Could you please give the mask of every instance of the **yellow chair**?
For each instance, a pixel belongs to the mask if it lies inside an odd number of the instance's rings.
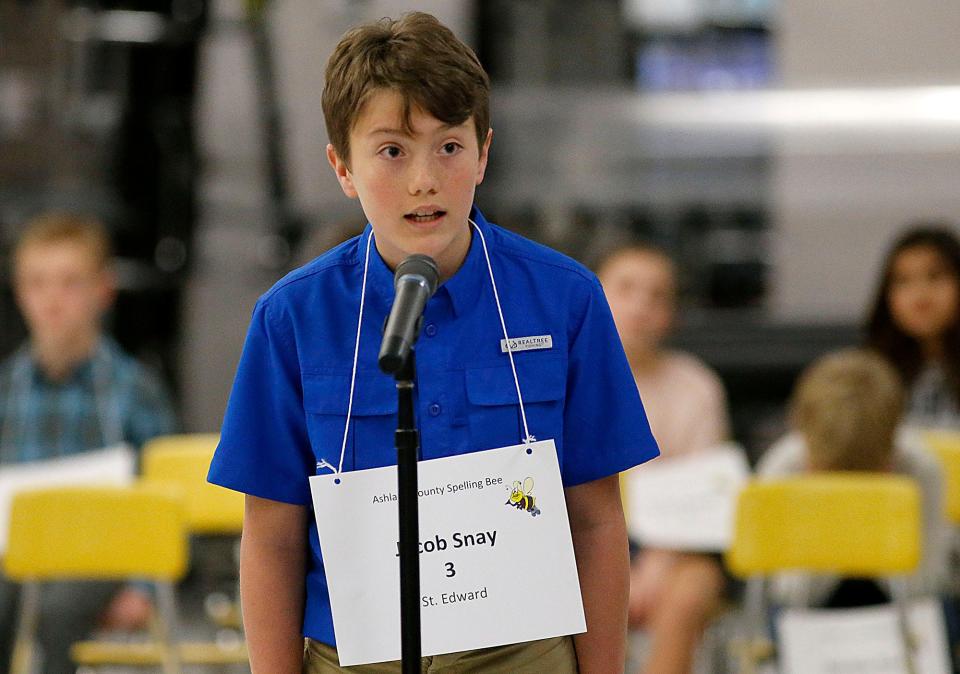
[[[122,665],[130,667],[154,667],[162,664],[167,649],[157,642],[135,643],[119,643],[100,641],[86,641],[75,644],[71,650],[71,655],[75,663],[94,668],[112,665]],[[240,640],[222,643],[214,642],[181,642],[177,644],[175,650],[178,662],[182,665],[203,665],[217,667],[248,663],[248,652],[244,640]]]
[[[244,500],[243,494],[207,483],[206,475],[219,438],[218,434],[165,435],[147,442],[143,449],[143,482],[172,485],[181,490],[185,500],[188,527],[193,534],[239,535],[243,522]]]
[[[894,598],[899,608],[901,631],[905,635],[903,586],[897,576],[915,571],[921,552],[921,499],[918,487],[910,479],[898,476],[872,473],[830,473],[752,482],[739,495],[732,545],[725,558],[728,567],[736,575],[747,579],[745,603],[746,635],[735,643],[743,672],[755,672],[759,661],[773,655],[773,644],[766,638],[767,610],[765,587],[768,575],[786,571],[841,574],[865,577],[891,577]]]
[[[931,430],[923,432],[923,438],[929,448],[940,459],[944,472],[945,512],[947,519],[955,525],[960,525],[960,431]]]
[[[944,474],[944,508],[946,519],[954,525],[953,537],[951,543],[955,554],[960,554],[960,431],[938,430],[928,430],[921,433],[927,446],[939,458]],[[956,602],[956,594],[960,585],[960,578],[954,571],[952,590]],[[960,644],[955,644],[955,661],[960,662]]]
[[[180,672],[179,651],[173,647],[177,630],[177,615],[173,584],[185,574],[188,556],[187,535],[182,503],[177,496],[166,491],[142,486],[127,487],[63,487],[20,493],[13,499],[7,552],[3,566],[8,577],[22,584],[21,604],[12,665],[13,674],[30,672],[38,617],[41,584],[46,581],[74,579],[96,580],[138,578],[153,581],[157,589],[158,618],[153,626],[156,660],[167,674]]]
[[[244,498],[241,493],[210,484],[206,480],[208,469],[219,439],[219,434],[184,434],[157,437],[146,443],[143,448],[142,477],[144,483],[167,486],[179,490],[185,502],[189,533],[201,535],[239,536],[243,526]],[[185,661],[196,664],[227,664],[247,661],[243,641],[224,645],[205,643],[184,644],[183,657]],[[223,602],[209,602],[211,616],[219,626],[235,629],[242,628],[238,603],[225,598]],[[89,650],[79,655],[88,663],[100,657],[95,651]]]
[[[185,434],[157,437],[145,444],[143,451],[143,481],[150,483],[163,483],[180,489],[186,501],[188,522],[191,533],[203,535],[240,535],[243,523],[244,497],[240,493],[210,484],[206,480],[207,471],[219,439],[219,434]],[[222,601],[208,601],[208,612],[218,625],[235,629],[241,628],[240,612],[237,603],[224,597]]]

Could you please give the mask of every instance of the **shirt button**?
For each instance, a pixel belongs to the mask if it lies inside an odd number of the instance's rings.
[[[436,325],[431,323],[431,324],[426,325],[424,330],[425,334],[429,337],[434,337],[437,333],[437,329]]]
[[[430,415],[436,417],[442,412],[441,407],[438,403],[434,403],[429,406],[428,411]]]

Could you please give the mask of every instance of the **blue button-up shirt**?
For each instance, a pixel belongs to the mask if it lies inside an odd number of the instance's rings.
[[[365,249],[372,230],[369,225],[362,235],[337,247],[281,280],[257,302],[209,475],[209,481],[259,497],[312,507],[308,478],[323,464],[338,466],[346,421]],[[572,486],[611,475],[655,457],[658,452],[601,287],[595,276],[580,264],[556,252],[489,223],[476,208],[471,217],[485,235],[509,337],[551,336],[553,347],[513,353],[530,433],[540,440],[555,439],[564,486]],[[481,241],[475,232],[462,268],[439,288],[425,308],[422,334],[416,346],[416,409],[422,460],[520,444],[524,435],[516,387],[507,354],[501,348],[503,334]],[[345,471],[394,465],[397,395],[394,380],[378,370],[377,360],[384,322],[394,298],[393,275],[373,245],[371,250],[353,406],[343,465]],[[335,645],[326,581],[315,522],[311,519],[304,635]]]

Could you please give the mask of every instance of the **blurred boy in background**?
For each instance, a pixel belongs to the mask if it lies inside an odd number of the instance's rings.
[[[65,214],[46,214],[29,222],[13,252],[13,280],[16,299],[30,333],[27,342],[0,366],[0,471],[4,464],[40,461],[126,443],[137,448],[153,436],[172,433],[176,427],[172,407],[158,379],[121,350],[102,330],[101,320],[113,302],[115,287],[108,234],[99,222]],[[152,612],[152,600],[141,588],[110,582],[65,582],[47,584],[42,595],[38,640],[43,650],[46,674],[74,672],[69,656],[70,644],[84,637],[98,622],[112,628],[131,629],[145,626]],[[18,587],[0,575],[0,674],[7,672],[15,623]]]
[[[598,272],[654,435],[662,451],[660,461],[705,450],[729,439],[729,427],[725,392],[718,376],[692,355],[665,349],[663,344],[674,325],[677,299],[677,283],[675,265],[664,252],[647,244],[619,248],[602,260]],[[632,555],[628,621],[632,629],[644,629],[651,635],[651,648],[642,671],[663,674],[690,672],[696,648],[707,623],[718,607],[727,582],[716,556],[642,547]],[[630,481],[630,471],[623,480]]]
[[[896,432],[903,413],[904,390],[897,372],[883,357],[872,351],[850,349],[828,355],[816,361],[801,377],[791,400],[791,421],[794,431],[770,448],[758,464],[757,473],[762,477],[778,477],[815,471],[861,471],[894,472],[914,479],[921,490],[923,514],[922,557],[917,572],[907,578],[906,589],[910,596],[935,596],[945,592],[948,573],[948,530],[942,514],[942,476],[935,458]],[[775,577],[772,594],[784,606],[839,607],[866,606],[890,601],[889,586],[871,580],[792,573]]]

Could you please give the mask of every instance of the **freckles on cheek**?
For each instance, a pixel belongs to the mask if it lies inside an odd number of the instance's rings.
[[[381,195],[391,196],[400,191],[402,187],[402,181],[399,175],[385,171],[377,174],[367,181],[367,185],[368,191]]]
[[[476,167],[469,167],[462,170],[459,175],[459,181],[465,184],[475,185],[478,175]]]

